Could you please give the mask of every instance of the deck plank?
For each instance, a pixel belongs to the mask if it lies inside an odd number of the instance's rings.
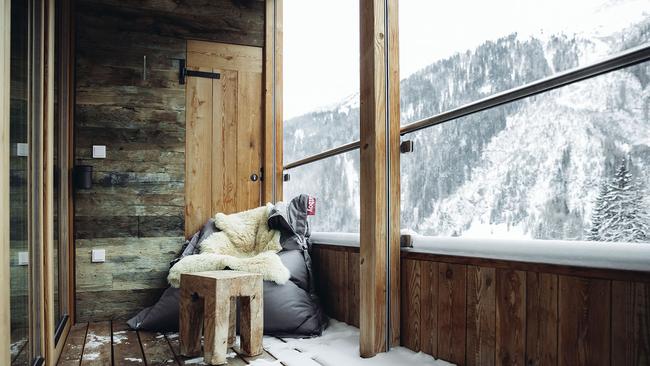
[[[114,364],[122,366],[143,365],[153,366],[160,365],[206,365],[200,357],[184,357],[180,355],[180,347],[178,333],[169,333],[165,334],[154,332],[132,331],[124,321],[107,322],[81,323],[73,326],[66,340],[65,346],[57,365],[62,366],[98,365],[109,366]],[[239,349],[229,348],[228,353],[228,365],[243,366],[251,363],[256,360],[264,360],[272,362],[276,360],[270,353],[264,350],[263,354],[255,357],[244,356]]]
[[[140,344],[138,336],[136,331],[130,330],[130,327],[124,321],[114,321],[112,324],[113,333],[112,334],[113,356],[114,363],[117,365],[131,366],[132,365],[145,365],[144,356]]]
[[[179,337],[178,333],[166,333],[165,336],[175,356],[177,361],[181,366],[188,365],[196,364],[200,365],[203,363],[196,363],[195,360],[196,358],[182,356],[180,353],[180,346]]]
[[[269,353],[265,350],[263,350],[261,355],[255,356],[249,356],[245,355],[239,347],[233,347],[233,351],[237,353],[238,357],[245,361],[246,364],[249,364],[256,360],[265,360],[271,362],[277,361],[275,357],[274,357]]]
[[[66,366],[79,365],[81,360],[87,331],[88,327],[88,323],[79,323],[72,326],[70,331],[66,339],[65,344],[58,361],[57,365],[62,366]]]
[[[112,354],[111,353],[111,326],[109,321],[89,323],[85,341],[81,362],[81,366],[102,366],[111,365]]]
[[[204,358],[201,356],[192,358],[183,356],[180,353],[180,345],[179,340],[178,333],[168,333],[164,335],[168,341],[171,348],[177,360],[180,365],[206,365],[202,361],[197,363],[197,358],[201,360]],[[228,365],[242,366],[248,364],[241,356],[239,352],[229,347],[228,354]],[[275,358],[271,358],[270,361],[275,361]],[[231,357],[234,353],[235,357]]]
[[[172,365],[179,365],[169,343],[163,333],[154,332],[138,331],[139,337],[146,361],[147,366]]]

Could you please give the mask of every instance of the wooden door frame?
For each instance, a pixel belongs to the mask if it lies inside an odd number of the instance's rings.
[[[266,0],[265,7],[265,31],[263,76],[264,80],[264,137],[263,170],[263,189],[262,197],[263,203],[268,202],[274,203],[283,200],[283,103],[282,99],[283,93],[282,73],[283,57],[283,30],[282,26],[283,0]]]

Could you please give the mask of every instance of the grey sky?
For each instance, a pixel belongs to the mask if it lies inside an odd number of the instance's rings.
[[[540,36],[561,32],[571,34],[578,33],[592,38],[599,35],[612,33],[650,14],[650,0],[546,0],[542,1],[506,0],[463,0],[451,1],[415,0],[400,0],[399,6],[400,38],[400,69],[402,78],[441,58],[472,48],[487,40],[492,40],[516,31],[523,36]],[[359,77],[358,0],[284,0],[284,115],[286,119],[335,103],[358,91]]]

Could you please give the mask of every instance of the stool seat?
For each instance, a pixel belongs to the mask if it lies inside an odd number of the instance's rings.
[[[236,319],[236,300],[240,298],[240,321],[241,351],[248,356],[256,356],[262,353],[263,321],[263,275],[239,271],[222,270],[182,274],[180,284],[180,305],[179,334],[181,354],[190,357],[195,357],[201,354],[201,329],[203,329],[204,343],[204,361],[211,365],[226,364],[227,349],[234,344],[236,335],[235,323]]]

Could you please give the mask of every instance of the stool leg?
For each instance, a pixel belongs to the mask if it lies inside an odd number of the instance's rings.
[[[201,333],[203,313],[203,302],[201,298],[192,299],[192,291],[184,287],[181,288],[180,303],[179,330],[180,353],[184,356],[192,357],[200,355],[201,349]]]
[[[230,302],[229,330],[228,335],[228,347],[232,347],[235,343],[236,339],[236,328],[237,306],[237,297],[231,297]]]
[[[261,280],[259,283],[259,289],[255,291],[253,296],[241,298],[240,330],[241,340],[241,348],[243,353],[249,356],[256,356],[262,353],[263,329],[263,305]]]
[[[211,365],[219,365],[227,363],[227,355],[230,311],[234,311],[230,309],[230,297],[221,295],[218,291],[214,297],[205,300],[204,325],[204,361]]]

